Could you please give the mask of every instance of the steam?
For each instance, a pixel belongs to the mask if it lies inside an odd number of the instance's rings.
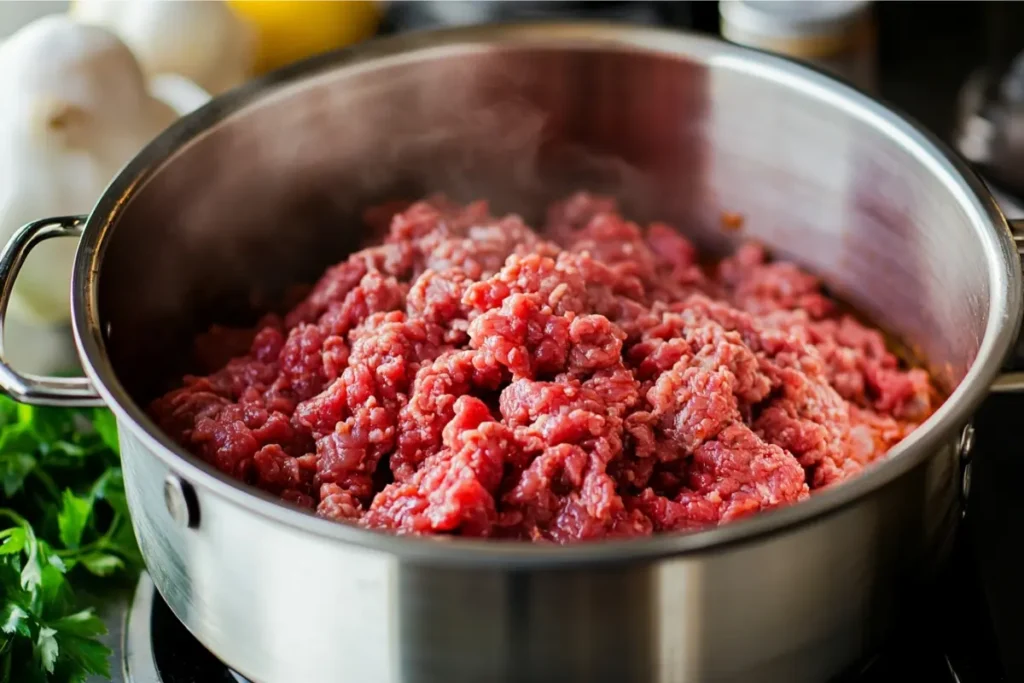
[[[308,282],[366,240],[360,212],[373,203],[440,192],[460,201],[488,198],[494,212],[514,211],[536,226],[548,202],[582,188],[625,198],[632,212],[652,203],[649,179],[629,163],[591,144],[591,138],[608,137],[608,120],[594,121],[588,110],[584,60],[553,59],[551,54],[492,52],[391,65],[340,76],[328,74],[265,97],[205,133],[164,166],[128,207],[118,227],[103,269],[133,286],[105,288],[103,310],[110,312],[115,363],[129,366],[145,385],[154,371],[145,359],[180,356],[195,332],[214,322],[247,322],[257,318],[257,309],[295,282]]]

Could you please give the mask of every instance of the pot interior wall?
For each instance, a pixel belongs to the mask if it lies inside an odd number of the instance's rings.
[[[369,237],[360,220],[361,210],[378,201],[442,191],[458,199],[490,198],[494,209],[538,217],[546,201],[579,188],[614,193],[635,218],[668,220],[705,247],[721,251],[740,238],[755,238],[823,275],[830,287],[891,331],[912,343],[950,383],[960,378],[976,355],[985,326],[991,292],[982,239],[937,162],[906,142],[900,128],[864,107],[843,102],[825,81],[800,81],[776,65],[718,55],[715,42],[678,40],[670,52],[632,46],[467,45],[428,49],[344,68],[324,68],[315,76],[280,86],[215,123],[163,163],[120,211],[101,263],[98,300],[109,352],[121,382],[138,401],[147,402],[187,367],[192,335],[214,322],[250,323],[294,282],[307,282]],[[740,212],[746,219],[739,235],[722,230],[721,212]]]

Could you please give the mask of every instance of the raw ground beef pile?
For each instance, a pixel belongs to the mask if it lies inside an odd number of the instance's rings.
[[[887,348],[882,334],[837,309],[815,278],[789,263],[768,262],[762,249],[750,243],[713,267],[699,266],[694,246],[664,223],[642,227],[623,218],[610,200],[581,193],[551,207],[544,228],[535,232],[516,216],[492,217],[483,202],[460,207],[435,198],[394,212],[386,240],[330,268],[301,303],[283,318],[269,316],[248,334],[217,328],[198,341],[202,355],[222,357],[209,376],[186,376],[182,386],[152,403],[151,414],[181,445],[227,473],[328,518],[401,533],[444,534],[561,542],[697,529],[805,499],[811,492],[854,475],[881,456],[934,410],[938,397],[925,370],[904,367]]]

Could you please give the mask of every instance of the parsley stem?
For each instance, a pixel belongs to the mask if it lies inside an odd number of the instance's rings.
[[[17,525],[21,527],[27,527],[31,530],[31,526],[26,519],[11,509],[5,508],[0,508],[0,517],[6,517],[12,521]]]
[[[122,516],[116,512],[106,532],[96,540],[92,542],[75,549],[61,549],[53,551],[60,557],[65,558],[80,555],[99,550],[111,550],[110,544],[110,540],[118,528],[122,521]]]

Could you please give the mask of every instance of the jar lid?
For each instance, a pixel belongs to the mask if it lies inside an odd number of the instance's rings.
[[[720,17],[733,29],[778,38],[805,37],[840,32],[846,29],[852,21],[858,20],[867,10],[871,4],[870,0],[720,0],[719,5]]]

